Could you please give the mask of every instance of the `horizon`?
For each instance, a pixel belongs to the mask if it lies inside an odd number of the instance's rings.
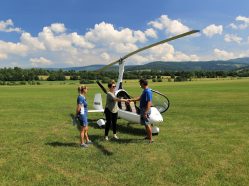
[[[188,4],[184,4],[179,0],[167,0],[169,1],[158,0],[151,2],[145,2],[140,0],[133,2],[130,0],[123,2],[107,1],[84,1],[76,0],[68,1],[64,0],[59,3],[46,0],[33,2],[29,0],[25,0],[21,2],[17,0],[3,0],[0,15],[0,68],[7,67],[11,67],[30,68],[34,67],[41,68],[59,68],[78,67],[101,64],[106,65],[130,52],[147,45],[179,34],[194,29],[199,29],[200,33],[157,46],[133,56],[126,60],[128,65],[144,64],[155,61],[168,61],[172,62],[226,60],[247,57],[249,57],[249,3],[241,0],[235,4],[224,0],[217,1],[213,0],[206,2],[199,2],[195,0],[188,1]]]
[[[131,66],[135,66],[146,65],[152,63],[160,62],[167,63],[204,63],[221,62],[232,62],[234,60],[245,59],[249,59],[249,57],[245,57],[241,58],[237,58],[225,60],[217,60],[201,61],[155,61],[147,62],[143,64],[133,64],[125,65],[129,67]],[[81,66],[76,66],[60,67],[27,67],[25,68],[16,66],[12,67],[0,67],[0,69],[7,68],[16,68],[14,67],[25,69],[33,69],[31,68],[38,69],[59,69],[65,69],[70,68],[68,69],[77,68],[82,68],[94,66],[104,66],[107,64],[89,64],[91,65]],[[114,66],[118,67],[118,65],[116,64],[112,66]],[[238,63],[240,63],[239,61]],[[248,62],[249,64],[249,61]]]

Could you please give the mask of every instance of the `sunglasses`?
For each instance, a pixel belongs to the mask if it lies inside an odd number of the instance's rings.
[[[112,86],[112,88],[115,88],[117,86]]]

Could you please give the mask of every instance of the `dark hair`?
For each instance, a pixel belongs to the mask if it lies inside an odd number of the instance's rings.
[[[115,85],[115,81],[113,80],[112,80],[108,83],[108,88],[111,88],[114,83]]]
[[[139,82],[141,85],[147,86],[148,85],[148,81],[145,79],[140,79]]]

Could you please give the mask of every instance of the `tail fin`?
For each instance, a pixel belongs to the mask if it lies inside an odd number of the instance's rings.
[[[102,97],[100,93],[96,93],[98,94],[95,94],[93,106],[95,110],[103,110],[102,99]]]

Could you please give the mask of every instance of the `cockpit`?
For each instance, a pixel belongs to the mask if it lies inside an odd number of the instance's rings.
[[[124,110],[130,112],[131,112],[139,114],[140,112],[140,111],[139,107],[137,107],[135,102],[128,102],[130,103],[122,102],[118,102],[118,105],[119,109]],[[124,99],[129,99],[131,98],[126,91],[121,89],[120,91],[119,89],[116,95],[117,98]]]

